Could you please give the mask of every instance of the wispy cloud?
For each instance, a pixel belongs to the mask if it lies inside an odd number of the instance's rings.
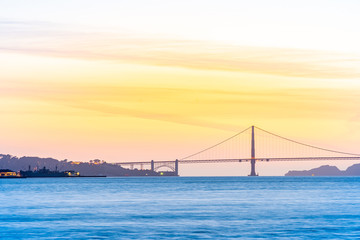
[[[0,51],[55,57],[73,58],[91,60],[105,60],[126,63],[187,68],[203,70],[211,70],[230,71],[298,77],[304,77],[333,79],[360,78],[360,56],[311,50],[291,49],[259,47],[240,46],[211,42],[151,36],[128,33],[113,33],[97,31],[86,31],[70,30],[69,28],[47,23],[33,23],[0,21]]]
[[[168,122],[213,128],[232,131],[238,127],[232,122],[227,119],[239,119],[264,118],[268,119],[279,118],[290,118],[299,119],[303,118],[320,119],[352,118],[348,114],[359,114],[353,112],[359,103],[360,96],[356,91],[327,89],[293,89],[246,91],[226,91],[202,89],[170,88],[140,87],[123,87],[107,85],[81,85],[60,83],[48,85],[31,83],[31,85],[23,84],[9,86],[3,90],[2,98],[24,99],[63,107],[60,114],[65,114],[63,108],[73,109],[82,114],[87,111],[92,114],[111,117],[122,116],[135,118]],[[55,114],[53,107],[50,114]],[[47,114],[45,109],[41,114]]]

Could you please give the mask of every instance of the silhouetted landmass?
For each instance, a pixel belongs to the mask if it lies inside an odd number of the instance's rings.
[[[14,156],[0,154],[0,169],[10,169],[14,171],[18,171],[22,170],[25,171],[31,169],[31,170],[38,169],[45,167],[50,170],[69,171],[71,170],[79,172],[83,176],[158,176],[161,174],[150,170],[141,170],[135,169],[133,170],[127,169],[117,165],[107,163],[103,161],[98,160],[94,160],[89,162],[73,162],[65,160],[60,161],[52,158],[26,157],[19,158]],[[164,175],[171,175],[173,172],[164,172]]]
[[[298,171],[290,171],[284,175],[287,176],[360,176],[360,164],[355,164],[349,167],[344,171],[339,170],[336,166],[332,166],[326,165],[316,168],[310,170]]]

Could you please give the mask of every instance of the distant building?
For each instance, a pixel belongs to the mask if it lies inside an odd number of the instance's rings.
[[[70,177],[76,177],[80,176],[80,173],[75,171],[71,171],[73,170],[69,171],[65,171],[65,174]]]
[[[94,160],[90,160],[90,164],[98,165],[103,164],[107,163],[105,162],[107,161],[96,159]]]
[[[82,163],[83,162],[77,161],[71,161],[70,163],[73,165],[78,165]]]
[[[17,175],[17,173],[11,170],[7,169],[0,169],[0,177],[16,177]]]

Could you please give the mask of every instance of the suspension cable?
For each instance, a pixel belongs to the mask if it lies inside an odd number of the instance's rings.
[[[250,129],[252,127],[249,127],[244,130],[224,140],[212,146],[195,153],[188,156],[180,159],[181,160],[185,160],[189,158],[204,152],[220,145],[234,138]]]
[[[269,134],[275,136],[284,140],[286,140],[294,143],[308,147],[316,149],[330,152],[335,153],[349,155],[356,156],[360,156],[360,154],[350,153],[338,151],[322,148],[307,144],[302,143],[297,141],[286,138],[273,133],[269,132],[265,130],[255,126],[256,129],[260,130]]]

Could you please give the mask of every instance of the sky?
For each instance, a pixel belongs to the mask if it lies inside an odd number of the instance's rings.
[[[87,161],[98,158],[110,162],[160,160],[174,160],[201,150],[253,125],[292,139],[322,147],[348,152],[360,153],[360,31],[358,30],[360,3],[354,0],[287,1],[283,0],[226,1],[194,1],[136,0],[130,1],[100,0],[52,1],[1,0],[0,5],[0,153],[21,156],[50,157],[75,161]],[[250,164],[242,164],[186,165],[180,167],[180,175],[248,175]],[[298,162],[288,163],[258,163],[260,175],[282,175],[292,169],[306,169],[330,163],[344,169],[355,162]]]

